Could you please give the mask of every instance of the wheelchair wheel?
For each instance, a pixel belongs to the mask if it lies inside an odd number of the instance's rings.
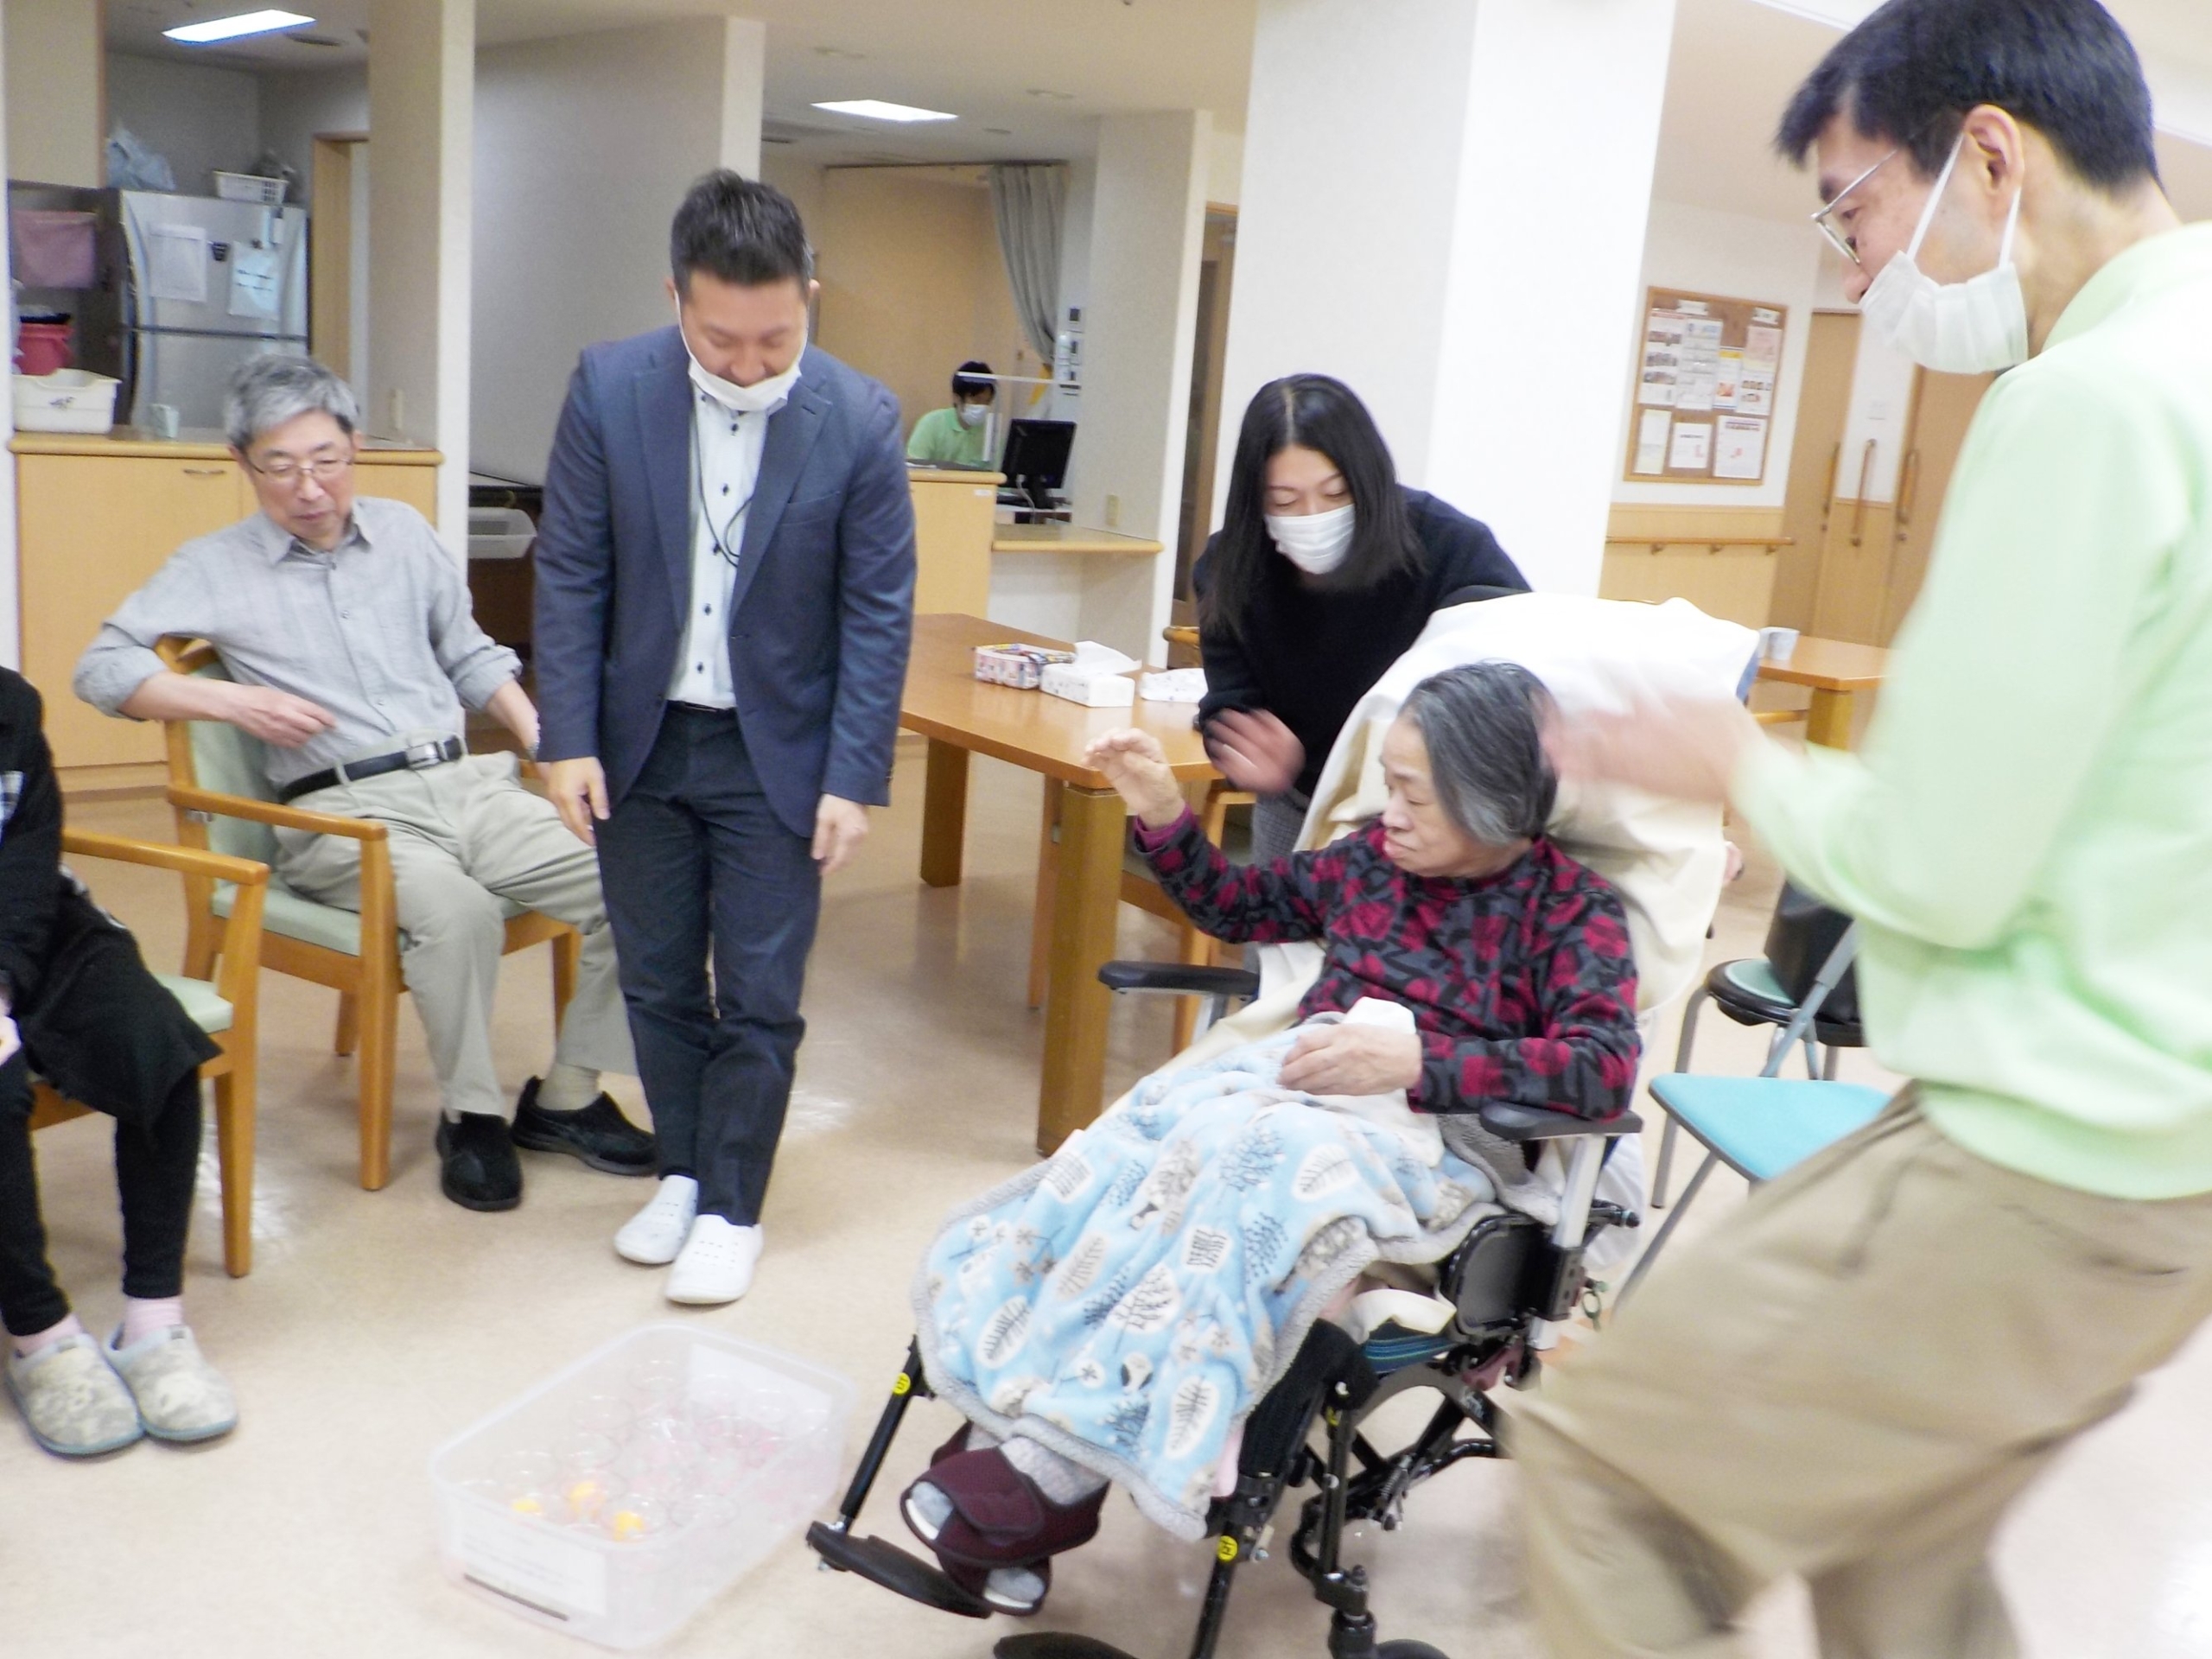
[[[1394,1640],[1380,1643],[1375,1650],[1376,1659],[1449,1659],[1440,1650],[1427,1643],[1413,1640]]]

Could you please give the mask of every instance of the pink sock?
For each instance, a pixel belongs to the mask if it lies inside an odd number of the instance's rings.
[[[58,1323],[38,1333],[14,1338],[15,1351],[19,1357],[27,1358],[72,1336],[85,1334],[84,1328],[75,1315],[72,1313]]]
[[[180,1296],[159,1299],[125,1298],[124,1316],[117,1348],[127,1348],[163,1330],[184,1324],[181,1300]]]

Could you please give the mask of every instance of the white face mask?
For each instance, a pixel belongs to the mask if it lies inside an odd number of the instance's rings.
[[[957,406],[957,417],[963,427],[973,428],[981,426],[988,413],[988,406],[981,404],[965,403]]]
[[[1264,524],[1279,552],[1306,574],[1325,576],[1339,568],[1349,555],[1355,530],[1355,505],[1350,505],[1312,515],[1293,516],[1265,515]]]
[[[1883,269],[1860,301],[1861,312],[1904,354],[1931,371],[1951,373],[1991,372],[2024,363],[2029,353],[2027,315],[2018,272],[2010,256],[2021,201],[2018,192],[2009,212],[1995,267],[1963,283],[1939,283],[1919,269],[1916,258],[1966,140],[1963,133],[1936,183],[1909,245]]]
[[[798,378],[806,340],[803,335],[798,353],[786,370],[749,386],[741,386],[707,370],[691,352],[687,338],[684,341],[691,381],[698,389],[735,413],[768,413],[783,404]],[[678,306],[678,326],[681,337],[681,309]]]

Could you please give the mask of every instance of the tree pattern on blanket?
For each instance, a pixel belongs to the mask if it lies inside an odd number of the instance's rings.
[[[1205,933],[1231,942],[1320,942],[1326,959],[1320,976],[1300,1003],[1300,1020],[1375,996],[1411,1007],[1425,1052],[1421,1083],[1408,1093],[1414,1109],[1440,1113],[1470,1111],[1494,1100],[1603,1119],[1627,1107],[1641,1052],[1634,1019],[1637,988],[1624,909],[1609,883],[1543,839],[1510,869],[1482,881],[1409,876],[1386,855],[1379,820],[1325,848],[1261,866],[1232,865],[1188,811],[1164,831],[1137,827],[1136,842],[1167,893]]]

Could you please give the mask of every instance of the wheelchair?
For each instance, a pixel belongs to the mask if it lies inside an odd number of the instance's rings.
[[[1440,1268],[1438,1292],[1454,1309],[1449,1325],[1432,1336],[1384,1324],[1360,1344],[1340,1325],[1317,1320],[1281,1381],[1256,1404],[1246,1423],[1234,1493],[1213,1501],[1207,1518],[1214,1560],[1190,1655],[1211,1659],[1222,1634],[1233,1585],[1244,1563],[1269,1558],[1285,1496],[1309,1485],[1286,1548],[1291,1563],[1331,1612],[1326,1648],[1332,1659],[1446,1659],[1439,1650],[1416,1640],[1379,1640],[1364,1567],[1341,1559],[1346,1525],[1368,1521],[1396,1530],[1412,1489],[1461,1462],[1504,1457],[1492,1390],[1536,1383],[1547,1328],[1569,1319],[1593,1288],[1584,1267],[1586,1245],[1605,1226],[1637,1227],[1637,1215],[1593,1198],[1611,1140],[1641,1131],[1631,1111],[1596,1124],[1554,1111],[1492,1103],[1478,1114],[1487,1131],[1516,1145],[1572,1139],[1560,1220],[1553,1226],[1511,1211],[1483,1217]],[[856,1533],[860,1515],[911,1404],[931,1395],[917,1341],[911,1346],[835,1519],[810,1526],[806,1540],[825,1569],[850,1573],[939,1611],[982,1619],[995,1611],[930,1561],[881,1537]],[[1115,990],[1205,995],[1217,1014],[1256,989],[1256,977],[1239,970],[1152,963],[1110,963],[1100,976]],[[1389,1455],[1371,1443],[1363,1428],[1387,1402],[1419,1389],[1442,1396],[1412,1443]],[[1130,1659],[1121,1649],[1087,1636],[1032,1631],[998,1641],[996,1659]]]

